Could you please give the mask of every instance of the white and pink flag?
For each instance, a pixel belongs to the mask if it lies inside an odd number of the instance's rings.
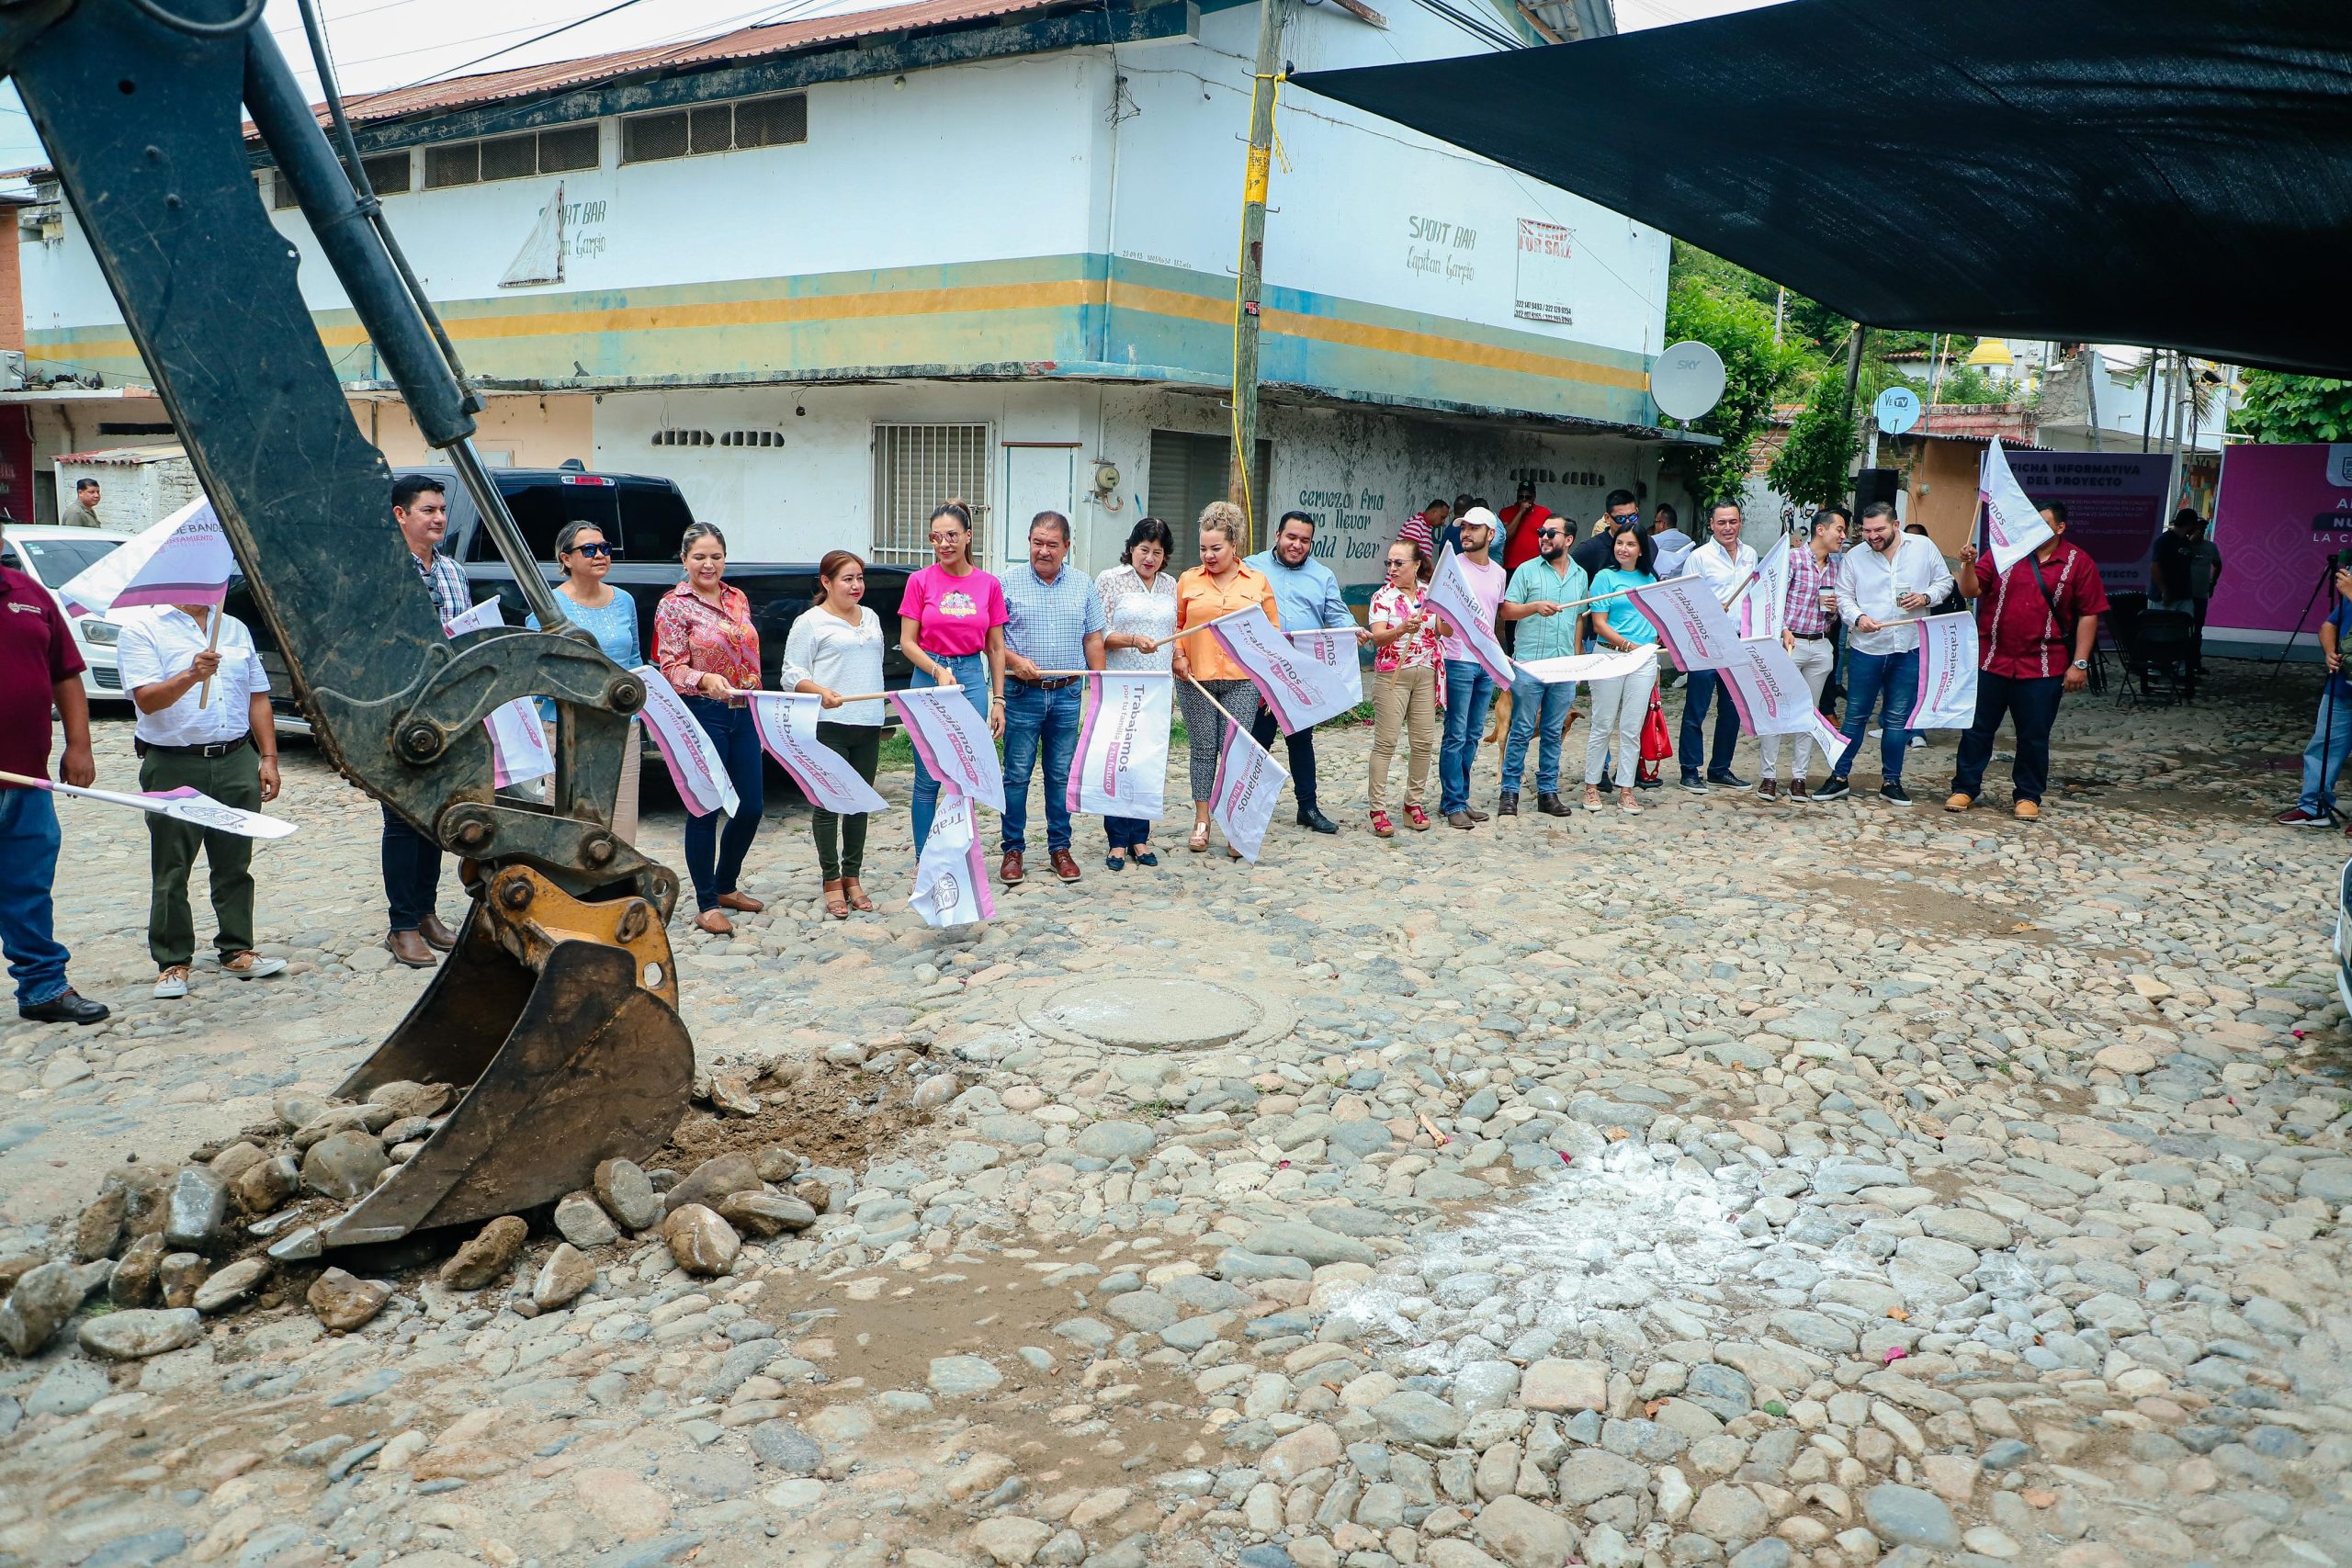
[[[1231,848],[1254,863],[1261,852],[1263,837],[1288,774],[1275,763],[1271,754],[1254,741],[1248,730],[1228,718],[1225,721],[1227,732],[1213,788],[1211,815]]]
[[[1618,678],[1655,665],[1657,650],[1656,645],[1644,644],[1626,650],[1606,650],[1593,653],[1562,656],[1538,660],[1514,660],[1517,669],[1546,683],[1572,683]]]
[[[701,816],[719,809],[731,817],[741,810],[741,800],[718,757],[716,748],[666,676],[651,665],[639,665],[631,671],[643,683],[649,695],[640,715],[669,771],[682,800],[691,815]]]
[[[1080,733],[1067,790],[1067,807],[1073,812],[1156,820],[1163,812],[1172,715],[1172,679],[1165,671],[1113,671],[1088,675]]]
[[[483,720],[493,745],[493,787],[501,789],[551,774],[556,766],[545,730],[532,701],[524,697],[495,709]],[[469,610],[445,623],[445,633],[451,637],[503,625],[497,598],[479,602]]]
[[[1833,769],[1844,759],[1849,743],[1842,729],[1816,709],[1811,713],[1810,732],[1815,745],[1820,749]]]
[[[1911,729],[1968,728],[1975,719],[1979,660],[1978,634],[1974,614],[1963,611],[1923,619],[1918,623],[1921,649],[1917,691],[1907,728]]]
[[[1442,548],[1425,601],[1440,612],[1470,649],[1475,660],[1498,685],[1507,686],[1513,681],[1510,662],[1496,635],[1492,624],[1493,611],[1486,606],[1463,570],[1459,558],[1449,546]]]
[[[41,789],[167,817],[205,829],[223,831],[256,840],[274,840],[292,835],[298,829],[292,822],[228,805],[186,785],[170,791],[129,793],[75,786],[40,777],[0,772],[0,781],[19,787]]]
[[[1703,577],[1694,574],[1631,589],[1627,597],[1657,631],[1660,642],[1682,671],[1724,669],[1741,660],[1740,639],[1736,625]]]
[[[1791,539],[1784,536],[1759,563],[1754,582],[1738,600],[1737,608],[1742,638],[1777,637],[1784,626],[1791,572]]]
[[[2005,575],[2015,564],[2052,537],[2052,531],[2016,479],[1998,436],[1993,438],[1980,469],[1979,502],[1984,511],[1985,543],[1993,554],[1996,570]]]
[[[1736,660],[1719,671],[1747,733],[1759,736],[1805,733],[1818,716],[1804,677],[1776,636],[1740,640]]]
[[[817,727],[822,713],[822,699],[817,695],[793,693],[753,692],[745,694],[755,728],[764,750],[796,781],[810,803],[841,815],[865,815],[885,810],[888,802],[844,759],[817,739]]]
[[[1363,701],[1360,669],[1354,655],[1355,638],[1351,630],[1346,636],[1348,656],[1342,665],[1300,649],[1272,622],[1261,605],[1255,605],[1220,619],[1207,630],[1248,673],[1284,734],[1293,734],[1351,709]]]
[[[1006,803],[1001,761],[987,725],[970,696],[959,688],[922,687],[890,693],[889,699],[900,715],[910,742],[934,778],[1001,813]]]
[[[225,534],[209,501],[200,496],[164,519],[127,540],[57,590],[70,614],[81,615],[141,606],[223,603],[236,564]]]
[[[969,798],[943,779],[930,836],[922,849],[910,904],[926,924],[935,929],[965,925],[991,919],[995,910]]]

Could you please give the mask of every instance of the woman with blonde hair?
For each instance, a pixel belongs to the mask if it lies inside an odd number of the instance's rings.
[[[1253,604],[1261,606],[1271,623],[1281,624],[1272,584],[1263,574],[1242,563],[1247,518],[1238,506],[1229,502],[1213,502],[1204,508],[1198,523],[1201,566],[1183,572],[1177,585],[1179,641],[1172,660],[1190,744],[1190,778],[1196,818],[1187,847],[1195,853],[1208,849],[1212,801],[1227,714],[1247,731],[1256,714],[1259,694],[1245,672],[1209,632],[1183,632]]]

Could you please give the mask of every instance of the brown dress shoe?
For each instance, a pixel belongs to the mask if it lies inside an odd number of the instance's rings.
[[[1001,881],[1008,886],[1020,884],[1025,877],[1023,852],[1006,852],[1001,860],[1000,874]]]
[[[1075,883],[1080,880],[1080,870],[1073,855],[1067,850],[1050,852],[1049,860],[1055,874],[1064,884]]]
[[[694,923],[700,930],[710,934],[724,936],[732,934],[734,929],[723,911],[714,908],[699,912]]]
[[[1489,820],[1488,814],[1473,809],[1465,809],[1465,814],[1475,822],[1485,822]]]
[[[740,892],[729,892],[718,895],[717,902],[720,907],[735,911],[748,913],[757,913],[765,909],[763,902]]]
[[[1759,782],[1757,791],[1760,798],[1767,800],[1775,800],[1779,798],[1780,790],[1777,781],[1771,778],[1765,778]]]
[[[456,933],[439,920],[436,915],[429,913],[420,919],[417,932],[428,946],[437,951],[446,952],[454,949],[458,939]]]
[[[1788,796],[1792,802],[1807,802],[1810,797],[1807,784],[1804,779],[1800,778],[1792,781],[1788,787]]]
[[[1474,814],[1466,811],[1459,811],[1449,814],[1445,818],[1449,826],[1462,830],[1470,830],[1475,829]]]
[[[414,968],[434,967],[437,962],[433,951],[417,930],[390,931],[383,944],[397,964]]]
[[[1519,813],[1519,803],[1520,797],[1517,792],[1508,792],[1500,795],[1498,811],[1501,817],[1516,817]]]

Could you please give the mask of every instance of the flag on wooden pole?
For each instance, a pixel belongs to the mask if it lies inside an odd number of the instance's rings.
[[[842,757],[817,739],[817,726],[822,712],[822,699],[812,694],[755,692],[745,694],[763,749],[793,778],[811,803],[841,815],[863,815],[885,810],[888,802]]]
[[[295,823],[231,806],[187,786],[163,792],[117,792],[80,786],[1,771],[0,781],[15,786],[42,789],[166,817],[206,829],[223,831],[257,840],[271,840],[288,837],[298,831]]]
[[[1962,611],[1919,620],[1920,655],[1917,692],[1906,728],[1970,728],[1975,718],[1979,660],[1978,631],[1973,613]]]
[[[1740,634],[1745,638],[1779,636],[1784,626],[1791,571],[1791,539],[1785,536],[1761,560],[1751,585],[1738,602]]]
[[[969,798],[943,778],[931,832],[921,852],[910,904],[926,924],[935,929],[965,925],[992,918],[995,911]]]
[[[1494,631],[1489,612],[1486,610],[1461,566],[1460,558],[1449,546],[1442,549],[1426,598],[1453,627],[1472,653],[1474,659],[1498,684],[1508,687],[1512,680],[1510,662]]]
[[[523,697],[494,709],[483,722],[492,739],[493,756],[493,786],[501,789],[553,773],[556,764],[543,727],[531,699]],[[497,599],[486,599],[445,623],[445,633],[453,638],[464,633],[503,626]]]
[[[2016,479],[1998,436],[1992,439],[1981,468],[1979,502],[1984,510],[1986,545],[1992,552],[1996,571],[2003,574],[2052,536],[2052,531]]]
[[[1228,846],[1254,863],[1257,860],[1282,787],[1288,776],[1265,749],[1258,745],[1246,728],[1227,716],[1226,736],[1212,792],[1211,818],[1223,832]]]
[[[1163,812],[1171,723],[1173,681],[1163,671],[1095,671],[1088,674],[1080,732],[1067,789],[1067,807],[1073,812],[1156,820]]]
[[[888,699],[899,712],[912,745],[933,777],[1001,813],[1005,807],[1005,791],[1001,761],[988,727],[967,694],[955,687],[920,687],[888,694]]]
[[[1802,674],[1776,636],[1740,640],[1737,645],[1737,658],[1719,671],[1747,731],[1757,736],[1799,734],[1807,731],[1816,712]]]
[[[719,809],[733,817],[741,808],[738,794],[718,760],[716,748],[666,676],[651,665],[639,665],[631,671],[644,683],[648,695],[639,716],[644,721],[689,813],[697,817]]]
[[[1360,668],[1354,656],[1355,639],[1352,629],[1343,634],[1348,640],[1345,663],[1328,661],[1329,647],[1305,651],[1273,624],[1261,605],[1252,605],[1243,612],[1220,617],[1209,633],[1244,670],[1261,694],[1283,734],[1296,733],[1352,708],[1363,700]]]
[[[221,525],[209,500],[200,497],[121,544],[57,590],[69,613],[78,615],[141,606],[223,603],[236,564]]]
[[[1630,589],[1628,596],[1657,632],[1661,643],[1682,671],[1720,670],[1741,660],[1736,626],[1704,579],[1695,574]]]

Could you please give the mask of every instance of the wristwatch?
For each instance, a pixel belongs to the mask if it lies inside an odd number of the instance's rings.
[[[2089,670],[2089,662],[2086,660],[2078,659],[2072,661],[2072,667],[2077,670],[2086,671]]]

